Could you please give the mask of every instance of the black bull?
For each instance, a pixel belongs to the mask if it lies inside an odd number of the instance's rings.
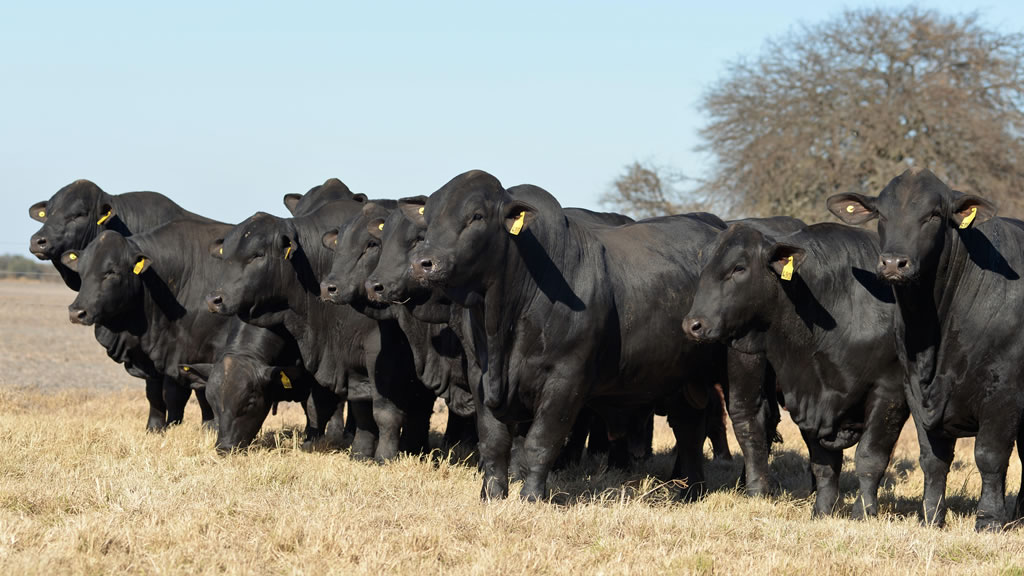
[[[203,218],[184,209],[162,194],[151,192],[131,192],[120,194],[108,194],[90,180],[78,180],[58,190],[49,200],[35,203],[29,210],[29,216],[43,224],[30,240],[30,252],[38,258],[51,262],[69,288],[78,291],[81,284],[79,275],[60,262],[61,256],[69,250],[84,250],[102,231],[113,230],[125,236],[154,229],[173,220],[185,218],[199,220]],[[191,391],[152,366],[146,354],[135,346],[133,338],[96,326],[95,336],[112,359],[122,364],[130,374],[146,380],[146,393],[150,408],[146,428],[152,431],[160,430],[169,424],[181,422],[185,406]],[[204,423],[213,423],[213,413],[203,393],[196,392]]]
[[[923,509],[927,521],[942,524],[945,518],[945,485],[957,437],[975,436],[975,459],[983,481],[975,528],[998,529],[1008,520],[1005,507],[1005,477],[1014,442],[1024,445],[1024,343],[1019,322],[1024,309],[1024,221],[995,217],[995,207],[982,197],[954,191],[928,170],[912,169],[892,180],[876,198],[850,193],[829,198],[829,209],[846,223],[859,224],[877,218],[881,252],[876,264],[877,274],[892,285],[897,309],[893,322],[897,351],[906,374],[905,392],[920,435],[927,442],[920,461],[926,475]],[[1010,521],[1024,517],[1024,490],[1020,490]]]
[[[508,463],[513,424],[530,421],[525,446],[528,474],[521,493],[527,499],[545,498],[547,476],[584,401],[604,415],[612,435],[621,435],[630,419],[657,406],[666,411],[677,438],[677,456],[672,477],[687,478],[694,495],[703,489],[703,409],[714,377],[724,377],[724,349],[687,342],[678,328],[696,285],[699,248],[709,242],[725,223],[707,214],[674,216],[616,227],[586,227],[568,218],[553,196],[534,186],[512,197],[492,175],[477,171],[460,175],[432,195],[424,205],[411,202],[400,207],[426,229],[423,242],[412,252],[410,263],[419,279],[439,288],[462,308],[467,348],[484,374],[472,390],[477,407],[481,457],[485,474],[482,497],[504,497],[508,489]]]

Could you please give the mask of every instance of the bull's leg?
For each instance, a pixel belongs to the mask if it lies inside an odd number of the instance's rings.
[[[706,411],[706,435],[712,442],[713,459],[718,460],[732,460],[727,435],[727,415],[723,390],[720,384],[716,384],[712,389]]]
[[[448,420],[444,437],[444,450],[450,452],[456,460],[462,461],[472,456],[476,448],[478,441],[476,426],[473,418],[460,416],[449,409]]]
[[[685,401],[680,401],[678,406],[674,406],[668,413],[668,422],[672,428],[676,441],[676,458],[672,473],[672,479],[685,481],[685,486],[678,496],[683,500],[690,501],[698,499],[704,495],[706,488],[703,466],[703,448],[706,435],[706,428],[704,410],[694,408]]]
[[[945,492],[948,473],[954,456],[955,439],[945,438],[927,432],[915,419],[920,448],[920,462],[924,478],[924,489],[921,520],[923,524],[941,527],[945,524],[946,509]]]
[[[329,445],[336,447],[342,447],[351,443],[351,437],[346,438],[347,424],[344,411],[342,408],[343,404],[339,402],[327,424],[323,435]],[[354,433],[354,419],[353,421],[353,435]]]
[[[653,452],[654,413],[650,412],[633,426],[632,426],[627,439],[631,458],[636,461],[643,461],[652,458]]]
[[[477,427],[479,439],[478,446],[480,457],[480,463],[484,477],[481,492],[481,500],[501,499],[508,498],[509,466],[512,444],[512,432],[509,426],[499,421],[493,414],[490,409],[481,402],[477,404]]]
[[[353,458],[365,459],[374,457],[378,438],[378,429],[374,417],[372,401],[368,400],[360,400],[354,401],[349,399],[349,410],[356,420],[356,431],[351,450]]]
[[[834,511],[839,498],[839,479],[842,463],[842,451],[827,449],[820,445],[817,438],[804,432],[803,436],[808,448],[811,471],[815,480],[815,500],[813,517],[831,515]]]
[[[149,405],[149,414],[147,422],[147,431],[152,432],[159,432],[166,428],[166,405],[163,394],[164,378],[160,377],[152,378],[146,378],[146,395]]]
[[[982,480],[981,494],[979,500],[975,527],[977,531],[1002,529],[1006,521],[1005,515],[1005,483],[1008,465],[1016,435],[1018,422],[1008,422],[1004,420],[982,418],[975,444],[975,458]]]
[[[534,419],[526,435],[524,449],[528,470],[520,495],[524,499],[532,502],[547,498],[547,478],[582,407],[583,401],[582,395],[574,393],[572,385],[565,381],[549,379],[544,386],[541,399],[534,414]]]
[[[167,408],[167,421],[168,425],[176,425],[182,422],[185,408],[192,391],[189,386],[183,386],[169,378],[164,379],[164,397]]]
[[[216,430],[215,416],[212,407],[206,397],[205,388],[199,388],[195,390],[195,395],[201,411],[202,424],[203,428],[211,430]]]
[[[1017,440],[1017,447],[1018,457],[1021,462],[1021,481],[1011,522],[1018,522],[1024,518],[1024,425],[1018,425]],[[1021,418],[1024,419],[1024,414]]]
[[[375,459],[381,462],[394,459],[398,454],[402,428],[406,420],[406,414],[392,402],[376,394],[372,402],[372,415],[379,431],[377,447],[375,453]]]
[[[766,369],[766,361],[762,356],[742,353],[730,350],[728,354],[728,409],[735,435],[744,457],[744,470],[746,493],[750,496],[764,496],[778,493],[780,489],[779,483],[772,473],[769,464],[770,447],[773,438],[767,436],[771,427],[766,415],[772,412],[764,407],[767,402],[776,402],[774,397],[765,398],[762,392]]]
[[[340,413],[338,396],[331,390],[317,384],[312,386],[310,393],[305,403],[307,421],[304,441],[302,445],[303,450],[308,451],[312,449],[314,442],[323,437],[330,422]]]
[[[582,460],[582,456],[587,443],[587,439],[592,430],[591,425],[597,418],[591,409],[585,408],[582,409],[575,422],[570,435],[557,460],[554,466],[554,470],[561,470],[571,465],[577,464]]]
[[[909,410],[901,399],[892,401],[883,399],[871,406],[865,422],[865,429],[857,446],[855,456],[855,472],[859,482],[860,493],[852,511],[853,517],[877,516],[878,511],[877,493],[879,484],[890,461],[893,449],[900,435],[904,424],[909,416]]]
[[[414,454],[422,454],[429,451],[429,437],[430,419],[436,397],[432,394],[428,393],[427,389],[417,382],[412,396],[407,404],[405,416],[405,423],[402,430],[399,446],[401,451]]]

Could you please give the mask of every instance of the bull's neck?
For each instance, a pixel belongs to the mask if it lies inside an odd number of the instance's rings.
[[[944,236],[943,245],[935,266],[923,270],[918,279],[914,283],[905,285],[892,285],[897,307],[895,334],[899,356],[907,371],[909,392],[924,408],[925,427],[935,426],[941,416],[944,399],[929,389],[937,372],[943,320],[952,303],[956,287],[969,264],[967,251],[957,231],[949,230]]]
[[[760,336],[754,340],[764,342],[766,358],[778,369],[786,369],[780,362],[790,356],[787,352],[793,350],[814,351],[818,346],[821,335],[815,329],[816,324],[813,318],[801,316],[801,308],[804,308],[803,314],[810,314],[806,306],[801,306],[801,302],[809,300],[817,302],[815,297],[804,276],[798,274],[788,281],[779,281],[775,286],[775,296],[767,314],[754,320],[749,336]]]

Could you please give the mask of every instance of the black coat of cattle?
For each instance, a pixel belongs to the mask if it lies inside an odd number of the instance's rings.
[[[928,170],[912,169],[892,180],[876,198],[851,193],[830,197],[828,208],[846,223],[859,224],[877,218],[882,253],[876,263],[878,274],[892,285],[898,310],[894,323],[898,351],[906,372],[906,395],[923,441],[921,464],[926,476],[923,513],[927,522],[943,523],[945,515],[945,485],[957,437],[976,436],[975,459],[983,481],[976,522],[977,529],[999,528],[1006,521],[1005,480],[1013,444],[1024,445],[1024,427],[1020,426],[1024,405],[1024,344],[1020,320],[1024,309],[1024,284],[1019,277],[1024,268],[1024,222],[995,216],[996,208],[984,198],[954,191]],[[1020,519],[1024,510],[1024,490],[1019,491],[1012,519]]]
[[[188,386],[192,379],[180,366],[225,361],[230,365],[256,361],[266,364],[294,363],[297,355],[289,353],[284,339],[267,330],[247,325],[237,320],[213,316],[206,309],[205,297],[220,272],[219,267],[208,255],[209,242],[230,229],[230,225],[191,220],[177,220],[151,231],[127,238],[114,231],[104,231],[84,251],[68,251],[62,257],[62,263],[79,274],[82,281],[78,295],[69,308],[70,320],[75,323],[99,325],[122,338],[131,338],[136,348],[157,371]],[[217,448],[222,451],[235,447],[239,434],[249,434],[240,427],[254,414],[238,414],[233,418],[218,417]],[[227,378],[243,378],[248,386],[272,387],[271,374],[243,374],[236,369]],[[249,442],[259,429],[258,424],[245,439]],[[249,405],[248,410],[258,412],[262,407]]]
[[[223,259],[228,266],[218,288],[206,297],[210,310],[220,314],[237,315],[247,322],[284,331],[298,344],[303,364],[322,386],[330,388],[339,399],[348,398],[358,424],[352,451],[358,455],[390,459],[400,450],[416,451],[425,449],[433,397],[415,378],[409,344],[393,320],[374,320],[346,306],[336,306],[320,300],[320,278],[328,273],[333,254],[321,244],[325,232],[353,218],[363,207],[359,200],[332,201],[305,215],[284,220],[261,212],[245,220],[212,246],[211,255]],[[255,397],[260,391],[252,390],[232,395],[239,403]]]
[[[445,398],[445,392],[468,393],[468,381],[480,380],[479,369],[475,362],[467,363],[461,333],[463,311],[438,289],[425,286],[411,278],[408,253],[422,240],[423,230],[402,212],[379,208],[372,211],[379,216],[377,220],[367,217],[364,226],[356,223],[349,227],[338,245],[339,256],[324,288],[327,297],[349,302],[358,308],[366,301],[383,305],[394,304],[396,315],[408,334],[412,343],[429,337],[429,345],[438,349],[421,353],[417,356],[417,367],[426,383]],[[610,450],[607,428],[602,420],[586,406],[577,421],[558,461],[564,465],[579,461],[590,436],[590,453],[604,453]],[[617,467],[627,467],[633,457],[638,459],[650,455],[653,429],[652,422],[646,414],[611,451],[610,464]],[[565,213],[579,222],[596,225],[619,225],[633,220],[623,215],[570,208]],[[475,422],[469,431],[460,420],[449,421],[448,440],[476,438]],[[509,188],[510,194],[534,188],[526,185]],[[406,201],[426,202],[426,196]],[[458,386],[458,390],[450,388],[451,382]]]
[[[742,352],[764,354],[778,376],[779,393],[807,443],[817,490],[814,514],[829,514],[838,500],[842,450],[857,443],[856,470],[861,492],[854,514],[877,515],[877,488],[909,412],[903,393],[903,374],[890,328],[895,308],[891,290],[870,271],[878,259],[877,237],[873,233],[836,224],[816,224],[776,241],[751,224],[734,224],[720,235],[702,272],[691,309],[682,325],[692,339],[724,341]],[[747,463],[748,477],[759,479],[769,473],[765,438],[740,437]],[[737,380],[729,380],[733,396],[756,395],[760,390],[741,392]]]
[[[329,231],[323,238],[324,245],[335,253],[330,273],[321,281],[321,297],[328,302],[347,305],[373,318],[396,320],[409,342],[418,379],[437,396],[444,400],[450,410],[444,440],[445,449],[455,448],[457,457],[463,458],[476,448],[473,398],[469,392],[466,359],[461,342],[447,323],[450,313],[450,303],[431,298],[411,298],[399,305],[370,298],[364,284],[379,261],[385,237],[403,244],[415,243],[418,233],[395,206],[371,202],[365,205],[362,211],[339,231]],[[444,323],[426,322],[417,317],[418,312],[433,320],[443,317]]]
[[[556,199],[535,186],[512,197],[492,175],[477,170],[458,176],[432,195],[425,204],[402,203],[402,210],[426,229],[424,240],[411,254],[414,274],[463,306],[467,350],[471,350],[484,376],[472,385],[476,405],[484,479],[481,497],[507,496],[512,424],[530,422],[524,448],[528,472],[521,494],[526,499],[546,498],[547,477],[585,400],[604,416],[612,435],[621,436],[627,422],[662,402],[677,437],[677,457],[672,476],[686,478],[695,490],[703,488],[702,451],[705,430],[701,410],[706,403],[714,364],[713,348],[687,342],[677,334],[696,282],[698,248],[710,241],[724,224],[709,215],[682,215],[615,227],[586,227],[568,218]]]
[[[79,275],[61,263],[61,255],[70,250],[84,250],[102,231],[113,230],[125,236],[154,229],[175,219],[207,220],[184,209],[162,194],[151,192],[132,192],[114,195],[106,193],[90,180],[78,180],[62,188],[47,201],[38,202],[29,209],[30,216],[44,225],[30,239],[30,252],[41,260],[50,260],[69,288],[78,291],[81,283]],[[160,370],[153,367],[146,354],[134,345],[134,338],[127,334],[116,334],[98,325],[95,330],[96,338],[114,360],[122,364],[130,374],[146,380],[146,393],[150,408],[147,426],[148,430],[161,430],[167,425],[180,422],[191,390],[178,384],[175,379],[165,378]],[[196,393],[205,423],[212,423],[213,413],[201,391]]]
[[[304,194],[291,193],[284,196],[283,203],[293,216],[301,216],[310,214],[326,204],[336,201],[345,201],[366,202],[366,196],[362,194],[355,194],[341,181],[336,178],[330,178],[322,184],[315,186]]]

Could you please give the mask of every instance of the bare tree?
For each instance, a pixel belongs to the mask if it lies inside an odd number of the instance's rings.
[[[687,179],[683,175],[670,169],[647,162],[634,161],[614,180],[608,192],[601,196],[600,202],[611,209],[639,219],[704,209],[703,204],[680,187]]]
[[[782,39],[768,42],[756,60],[730,63],[726,76],[704,94],[700,107],[711,118],[700,134],[716,163],[695,192],[713,201],[715,207],[736,215],[788,214],[812,221],[825,219],[824,198],[834,193],[850,191],[876,193],[893,177],[910,166],[928,167],[955,188],[972,191],[998,202],[1002,214],[1024,214],[1024,111],[1024,35],[999,33],[979,26],[977,14],[953,17],[914,7],[847,11],[835,19],[816,26],[803,26]]]

